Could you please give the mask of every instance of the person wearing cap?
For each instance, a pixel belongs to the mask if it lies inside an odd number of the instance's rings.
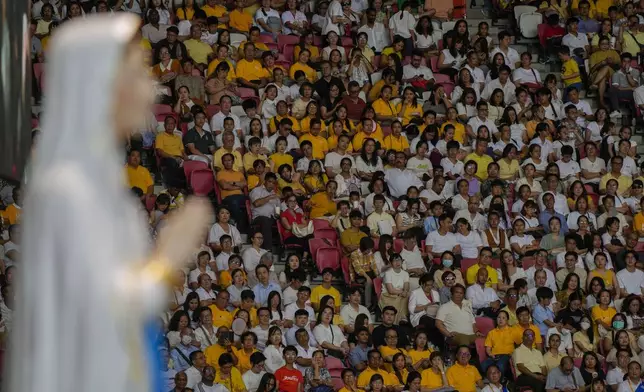
[[[262,378],[266,372],[264,369],[264,364],[266,357],[260,352],[254,352],[250,357],[250,361],[252,365],[251,369],[247,371],[242,375],[242,379],[245,385],[248,392],[256,392],[260,384]]]
[[[314,309],[318,310],[319,308],[321,299],[325,296],[329,295],[333,297],[336,305],[336,313],[339,313],[339,307],[342,302],[342,297],[339,291],[331,285],[333,277],[334,270],[331,268],[325,268],[322,272],[322,284],[317,286],[312,289],[310,301]],[[364,232],[362,236],[366,236]]]

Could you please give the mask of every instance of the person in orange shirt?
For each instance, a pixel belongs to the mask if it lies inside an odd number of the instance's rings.
[[[249,33],[251,27],[253,23],[252,17],[248,14],[244,12],[244,0],[235,0],[235,8],[229,15],[229,25],[231,29],[231,32]]]
[[[0,212],[0,216],[7,222],[11,225],[19,224],[22,208],[21,209],[22,201],[22,192],[21,187],[17,186],[13,189],[12,196],[14,202],[5,209],[4,211]]]

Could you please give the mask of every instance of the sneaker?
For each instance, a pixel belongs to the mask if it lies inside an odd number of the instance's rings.
[[[616,111],[611,112],[609,116],[609,117],[614,118],[621,119],[622,117],[622,113],[618,110],[614,110]]]

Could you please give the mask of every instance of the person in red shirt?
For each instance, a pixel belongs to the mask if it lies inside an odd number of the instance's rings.
[[[294,366],[297,356],[297,350],[294,346],[290,345],[284,348],[283,354],[286,364],[275,372],[275,377],[277,381],[279,392],[302,392],[304,388],[304,379],[302,373],[297,369]]]

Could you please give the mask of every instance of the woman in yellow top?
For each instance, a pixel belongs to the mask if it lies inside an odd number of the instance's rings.
[[[370,118],[363,117],[361,123],[358,125],[356,134],[352,140],[352,144],[356,146],[363,146],[365,140],[370,138],[380,143],[381,147],[384,143],[384,136],[380,127],[375,121]]]
[[[187,20],[189,21],[193,19],[196,9],[199,9],[194,0],[183,0],[182,4],[183,5],[176,10],[176,15],[179,20]]]
[[[410,123],[411,120],[415,118],[417,119],[421,119],[423,114],[423,110],[421,105],[419,105],[417,95],[412,87],[406,87],[403,92],[403,98],[402,102],[396,105],[396,109],[398,117],[402,119],[402,125],[405,126]]]
[[[382,89],[380,94],[380,98],[373,102],[372,106],[376,114],[376,121],[392,121],[397,120],[398,116],[397,117],[398,112],[395,107],[391,104],[390,100],[392,96],[392,87],[386,84]]]
[[[362,56],[364,56],[371,65],[375,56],[374,52],[368,45],[368,35],[364,32],[360,32],[357,36],[357,48],[359,48],[361,52]]]
[[[253,332],[247,331],[242,334],[240,339],[241,343],[241,348],[237,349],[233,346],[234,352],[238,359],[237,367],[242,374],[249,370],[252,366],[250,360],[250,356],[255,352],[259,352],[256,348],[257,341],[257,337]]]
[[[246,43],[249,42],[253,43],[255,47],[256,53],[264,53],[270,51],[270,49],[265,43],[259,40],[261,33],[259,27],[253,26],[249,32],[249,37],[248,41],[243,41],[239,44],[238,49],[238,58],[244,58],[244,48]],[[256,58],[260,55],[256,54]]]
[[[317,102],[313,100],[308,103],[305,110],[305,115],[300,121],[300,131],[296,133],[299,139],[304,133],[310,133],[310,123],[312,119],[319,119],[320,115],[319,106]]]
[[[431,352],[430,359],[431,367],[421,372],[421,387],[423,387],[431,390],[449,386],[449,384],[446,375],[446,370],[443,362],[442,355],[439,351]]]
[[[409,372],[407,369],[408,357],[404,354],[401,351],[393,355],[392,364],[392,374],[394,379],[401,385],[406,385]]]
[[[314,195],[319,192],[324,191],[325,186],[328,180],[328,178],[324,172],[323,172],[321,164],[319,160],[311,160],[309,163],[308,171],[303,180],[303,184],[309,195]]]
[[[346,368],[342,371],[341,375],[344,385],[338,392],[366,392],[358,387],[354,371],[354,370],[350,368]]]
[[[569,189],[569,195],[567,199],[567,203],[570,211],[578,211],[583,215],[589,210],[593,214],[597,212],[597,207],[594,203],[592,199],[588,194],[583,183],[579,180],[575,180],[571,185]],[[580,200],[584,200],[587,202],[583,207],[583,211],[578,210],[577,203]]]
[[[559,15],[561,19],[559,20],[566,20],[569,18],[567,2],[564,0],[547,0],[542,2],[539,6],[538,12],[542,13],[547,16],[552,13],[555,13]]]
[[[457,108],[453,106],[448,108],[446,114],[446,120],[441,126],[439,133],[439,137],[442,138],[444,133],[445,126],[449,124],[454,126],[454,135],[453,139],[464,145],[465,145],[467,141],[466,139],[467,135],[464,124],[458,121],[458,113]]]
[[[389,67],[389,57],[393,56],[397,56],[401,62],[403,58],[403,51],[405,44],[405,39],[399,36],[395,36],[392,45],[387,47],[382,50],[381,55],[380,64],[380,68]]]
[[[592,325],[591,319],[585,315],[580,321],[580,325],[581,329],[573,334],[573,349],[575,353],[575,357],[577,358],[581,357],[585,353],[590,351],[594,351],[597,349],[596,342],[596,336],[593,336],[592,342],[589,336],[589,331],[591,331]]]
[[[519,162],[517,158],[517,150],[515,144],[509,144],[505,146],[502,154],[502,158],[497,162],[499,166],[499,179],[507,181],[513,181],[519,178]]]
[[[611,300],[611,294],[609,290],[603,289],[599,295],[599,303],[591,308],[591,316],[595,326],[595,335],[602,339],[608,335],[612,329],[611,321],[617,312],[615,308],[610,306]]]
[[[411,360],[411,364],[415,371],[421,371],[431,366],[430,356],[433,351],[428,346],[428,339],[426,331],[419,330],[416,334],[414,339],[413,346],[412,350],[408,350],[408,354]]]
[[[304,49],[299,52],[298,61],[290,67],[289,71],[289,75],[292,80],[295,80],[295,72],[299,70],[303,71],[306,77],[309,82],[314,83],[317,79],[317,72],[312,68],[308,64],[311,54],[311,53],[308,49]]]
[[[287,153],[286,154],[287,142],[286,137],[280,136],[276,139],[275,146],[276,152],[269,157],[271,171],[274,172],[283,164],[287,164],[293,167],[293,156]]]
[[[384,138],[384,149],[388,151],[393,150],[399,152],[404,152],[408,157],[410,154],[410,148],[409,143],[406,136],[402,135],[402,124],[396,120],[391,124],[392,133]]]
[[[561,336],[557,333],[553,333],[548,339],[548,348],[546,352],[543,357],[549,372],[560,365],[560,362],[563,357],[567,356],[566,353],[559,352],[559,348],[561,344]]]
[[[607,256],[603,253],[597,253],[594,257],[596,268],[589,273],[587,277],[587,282],[590,282],[591,282],[594,277],[599,277],[604,283],[605,288],[610,292],[619,293],[618,287],[618,283],[614,271],[606,268],[607,264]],[[590,290],[590,283],[589,283],[588,290]]]
[[[402,354],[405,363],[411,363],[411,359],[405,349],[399,348],[397,347],[398,343],[398,335],[396,330],[390,329],[385,332],[385,344],[378,348],[382,356],[384,362],[384,366],[387,371],[392,372],[394,371],[394,357],[398,354]]]
[[[319,48],[314,45],[314,36],[312,31],[308,31],[300,37],[300,41],[299,45],[295,46],[293,54],[294,54],[293,63],[299,60],[300,53],[304,48],[310,52],[309,63],[317,64],[321,61]]]
[[[337,189],[337,184],[335,180],[329,180],[326,184],[324,191],[321,191],[312,196],[310,200],[310,218],[313,219],[327,216],[333,216],[337,214],[337,209],[336,202],[334,199],[335,193]]]
[[[590,71],[590,78],[591,84],[589,88],[592,90],[598,90],[600,102],[603,102],[604,95],[606,91],[606,87],[607,81],[609,84],[614,73],[613,66],[618,66],[621,61],[619,53],[615,50],[610,48],[610,39],[607,37],[601,37],[599,40],[599,50],[593,52],[589,59]]]
[[[501,310],[496,318],[497,324],[496,328],[489,332],[485,340],[485,348],[488,358],[482,364],[482,368],[486,369],[491,365],[496,365],[504,375],[508,367],[510,358],[514,350],[514,335],[513,330],[508,326],[509,314],[506,310]]]

